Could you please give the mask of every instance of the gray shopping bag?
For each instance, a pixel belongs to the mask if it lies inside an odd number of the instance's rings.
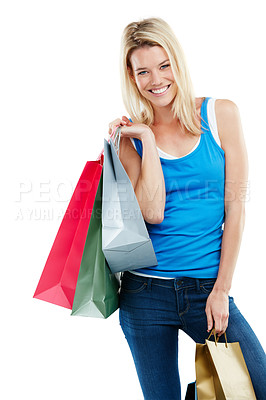
[[[133,187],[129,178],[118,156],[119,152],[120,135],[121,127],[119,127],[114,138],[114,142],[110,137],[110,143],[104,139],[103,189],[102,206],[102,250],[112,273],[158,265],[155,253]]]

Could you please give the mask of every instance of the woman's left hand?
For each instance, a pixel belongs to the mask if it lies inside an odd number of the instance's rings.
[[[226,330],[228,325],[229,311],[229,300],[228,295],[225,291],[218,289],[214,288],[208,297],[205,310],[207,318],[208,328],[207,330],[208,332],[214,327],[217,334],[220,337]],[[214,320],[214,326],[213,325]]]

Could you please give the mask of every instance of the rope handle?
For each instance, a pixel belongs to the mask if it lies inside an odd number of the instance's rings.
[[[210,334],[207,339],[208,341],[209,339],[212,335],[214,335],[215,343],[216,347],[219,340],[219,337],[216,337],[216,333],[215,328],[213,328],[210,333]],[[226,333],[225,331],[223,334],[225,338],[225,345],[227,349],[228,347],[228,345]]]
[[[121,128],[123,128],[119,125],[116,129],[113,137],[113,143],[118,156],[119,157],[120,140],[121,138]]]

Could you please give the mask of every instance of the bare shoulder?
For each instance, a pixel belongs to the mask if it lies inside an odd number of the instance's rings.
[[[236,137],[240,138],[243,134],[240,115],[238,107],[234,102],[228,99],[216,99],[215,104],[215,110],[217,126],[218,131],[222,146],[223,150],[226,144],[231,142],[236,139]]]
[[[238,113],[238,108],[236,104],[231,100],[227,99],[216,99],[215,104],[215,108],[216,114],[221,115],[228,115]]]

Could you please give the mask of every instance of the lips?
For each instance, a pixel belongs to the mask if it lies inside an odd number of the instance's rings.
[[[165,85],[165,86],[159,88],[155,88],[151,90],[147,90],[150,92],[154,94],[152,91],[153,90],[158,90],[163,89],[167,87],[166,91],[170,86],[170,83],[169,85]]]

